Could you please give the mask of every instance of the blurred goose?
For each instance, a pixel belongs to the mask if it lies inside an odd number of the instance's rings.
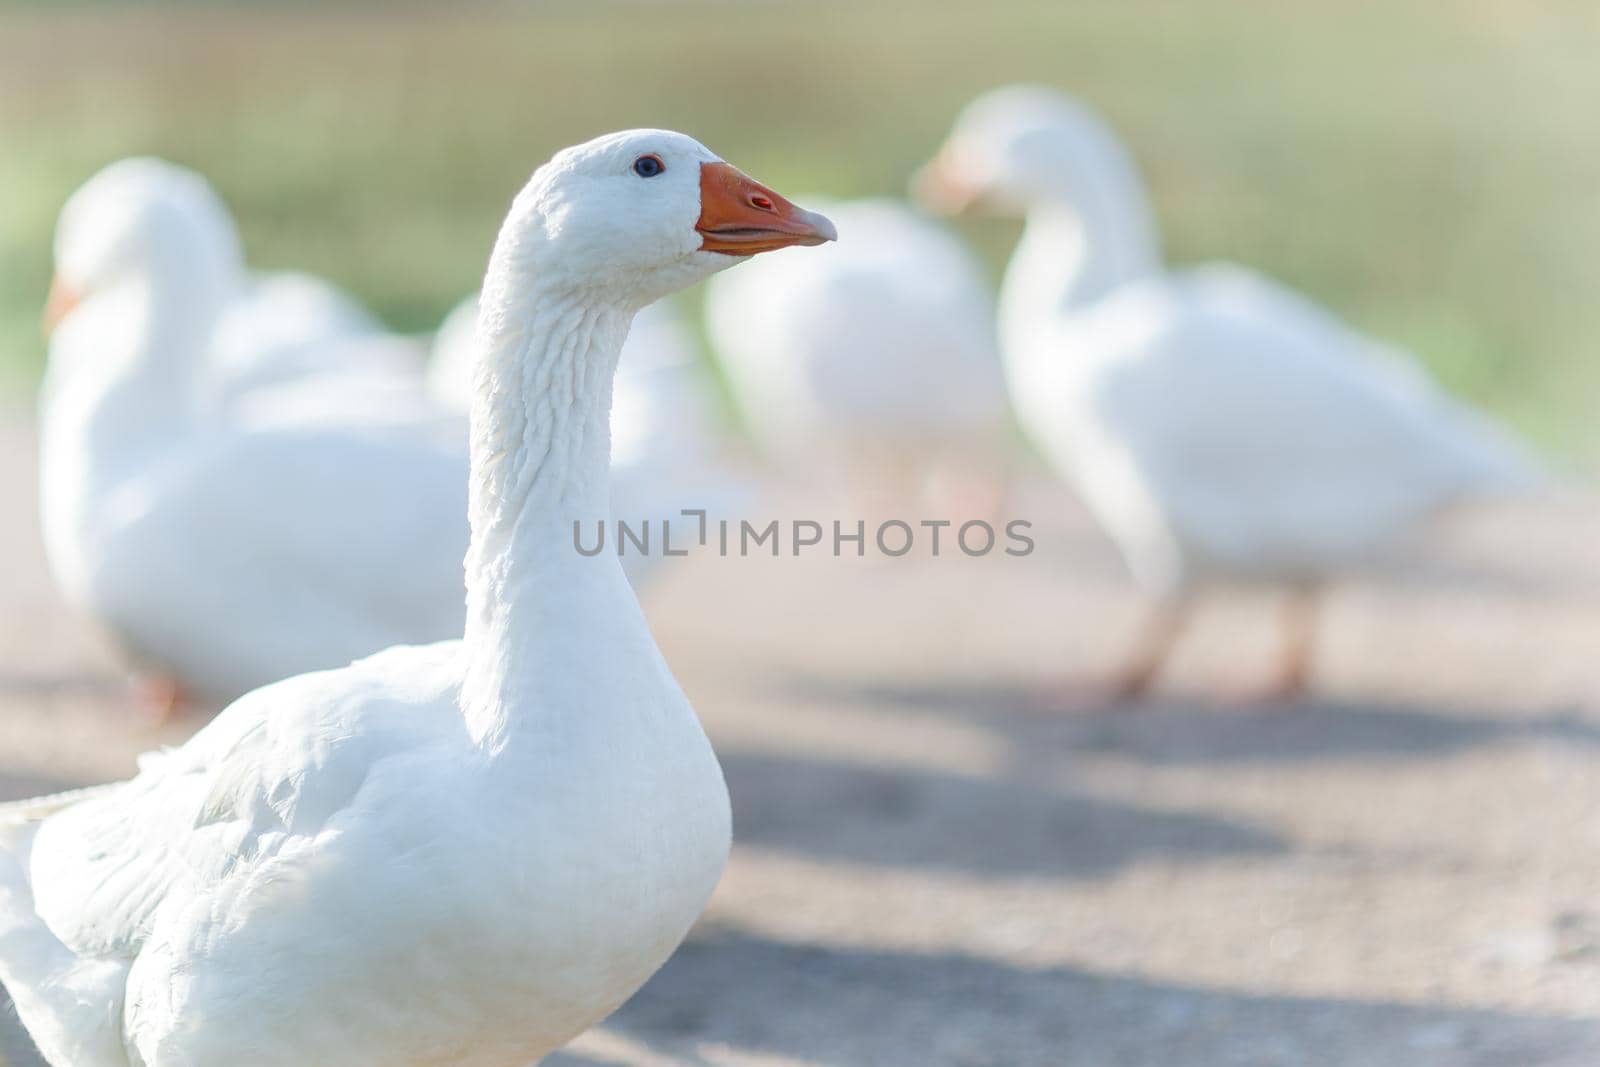
[[[257,1067],[521,1067],[556,1049],[619,1006],[665,960],[699,914],[720,877],[729,844],[729,803],[715,755],[656,647],[615,557],[573,552],[572,521],[606,509],[609,383],[631,317],[644,304],[754,253],[832,238],[827,220],[798,209],[678,133],[632,130],[558,153],[516,198],[490,260],[479,321],[472,431],[470,611],[464,640],[391,650],[342,669],[296,677],[246,695],[184,746],[149,758],[129,783],[0,808],[0,975],[32,1037],[53,1067],[158,1067],[245,1061]]]
[[[1437,390],[1414,365],[1267,278],[1226,264],[1175,274],[1163,268],[1150,205],[1133,163],[1106,126],[1081,105],[1052,90],[1019,87],[995,90],[970,104],[917,185],[925,201],[952,210],[972,204],[1026,216],[1026,228],[1001,287],[1000,338],[1013,400],[1024,428],[1049,461],[1070,478],[1123,552],[1134,575],[1161,602],[1118,685],[1132,695],[1151,684],[1185,625],[1192,589],[1208,577],[1260,578],[1290,585],[1284,654],[1270,691],[1291,696],[1305,686],[1311,666],[1316,585],[1328,572],[1367,560],[1382,542],[1451,501],[1535,482],[1539,471],[1522,449],[1493,425]]]
[[[210,191],[198,178],[151,160],[113,165],[76,192],[62,212],[56,236],[57,276],[48,316],[54,324],[41,406],[41,493],[45,543],[52,571],[72,604],[106,626],[152,676],[157,708],[171,707],[180,693],[216,702],[293,673],[341,665],[391,644],[459,637],[464,617],[466,446],[462,420],[429,402],[420,377],[371,374],[355,370],[246,390],[219,401],[210,362],[219,322],[238,293],[237,247],[214,202],[210,225],[196,224]]]
[[[946,229],[895,201],[880,199],[821,204],[849,238],[816,254],[781,254],[715,279],[707,287],[706,313],[709,338],[748,423],[767,451],[796,470],[814,469],[823,455],[869,479],[868,489],[906,492],[906,483],[951,467],[969,467],[968,473],[993,475],[1007,441],[1009,416],[994,329],[993,302],[980,265]]]

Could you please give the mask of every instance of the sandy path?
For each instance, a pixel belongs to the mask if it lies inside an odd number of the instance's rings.
[[[1139,609],[1108,548],[1071,506],[1041,487],[1017,511],[1037,521],[1040,550],[1025,560],[690,559],[649,588],[646,603],[664,649],[718,744],[735,801],[737,846],[727,877],[696,937],[609,1025],[550,1062],[556,1066],[1113,1067],[1120,1065],[1590,1065],[1600,1061],[1600,534],[1600,509],[1557,501],[1455,523],[1427,565],[1334,592],[1329,602],[1315,702],[1289,709],[1228,702],[1207,695],[1264,673],[1272,647],[1261,598],[1234,597],[1209,609],[1158,700],[1132,711],[1045,710],[1034,695],[1041,684],[1106,663],[1126,638]],[[31,430],[16,417],[0,426],[0,559],[0,792],[12,795],[126,774],[134,751],[160,741],[129,720],[113,660],[61,607],[44,577],[35,527]],[[13,1024],[0,1023],[0,1045],[15,1067],[33,1062]],[[796,501],[770,514],[826,518],[835,513]]]

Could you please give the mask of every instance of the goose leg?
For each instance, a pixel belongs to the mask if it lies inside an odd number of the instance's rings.
[[[144,723],[156,728],[166,725],[184,712],[190,706],[190,696],[180,681],[174,675],[160,674],[140,675],[134,677],[131,681],[137,717]]]
[[[1149,693],[1186,629],[1192,613],[1192,602],[1186,594],[1156,601],[1141,622],[1131,652],[1110,676],[1087,682],[1080,679],[1050,686],[1035,698],[1040,706],[1052,711],[1104,710],[1137,702]]]
[[[1151,609],[1138,632],[1132,653],[1114,678],[1113,694],[1123,702],[1141,699],[1149,693],[1178,642],[1187,628],[1192,614],[1192,600],[1187,594],[1160,599]]]
[[[1276,673],[1265,694],[1272,699],[1291,701],[1304,696],[1309,686],[1313,669],[1321,601],[1321,588],[1316,582],[1307,582],[1292,587],[1283,605],[1281,618],[1282,650]]]
[[[998,530],[1002,530],[1009,519],[1008,509],[1015,497],[1015,480],[1010,462],[985,455],[969,456],[950,449],[933,450],[939,458],[924,481],[922,502],[941,508],[942,517],[986,520]]]

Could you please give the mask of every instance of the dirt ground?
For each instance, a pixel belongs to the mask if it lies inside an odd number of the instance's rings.
[[[690,559],[661,573],[644,598],[662,647],[717,743],[733,796],[737,840],[729,870],[701,926],[665,969],[606,1025],[548,1062],[559,1067],[1097,1067],[1249,1065],[1588,1067],[1600,1059],[1600,510],[1573,495],[1461,518],[1389,574],[1338,586],[1327,598],[1313,700],[1287,707],[1224,697],[1265,676],[1273,653],[1270,597],[1236,594],[1209,606],[1155,699],[1135,708],[1053,705],[1039,694],[1111,664],[1138,622],[1140,605],[1111,551],[1072,502],[1040,482],[1012,510],[1035,521],[1039,550],[1027,559]],[[158,735],[133,720],[114,659],[59,603],[45,575],[35,526],[32,430],[20,415],[0,423],[0,606],[0,795],[14,796],[126,775],[138,750],[180,738],[193,722]],[[0,1023],[0,1055],[16,1067],[37,1063],[9,1014]],[[838,515],[800,500],[778,500],[768,515]]]

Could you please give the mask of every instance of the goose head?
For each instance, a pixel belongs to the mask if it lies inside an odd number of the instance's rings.
[[[234,281],[242,272],[242,254],[233,218],[211,186],[196,172],[153,158],[130,158],[112,164],[95,175],[69,198],[58,219],[54,245],[55,273],[43,320],[47,337],[77,305],[124,281],[177,276],[198,287]]]
[[[731,166],[691,137],[665,130],[634,130],[607,135],[561,151],[537,171],[514,203],[495,254],[512,275],[535,279],[541,289],[604,295],[636,309],[753,255],[795,245],[817,245],[836,238],[834,227],[825,217],[803,209]]]
[[[976,98],[960,113],[942,147],[913,180],[913,195],[929,209],[950,215],[971,208],[999,214],[1020,215],[1043,202],[1101,202],[1143,195],[1134,165],[1109,127],[1091,110],[1060,91],[1042,87],[1014,86],[993,90]]]

